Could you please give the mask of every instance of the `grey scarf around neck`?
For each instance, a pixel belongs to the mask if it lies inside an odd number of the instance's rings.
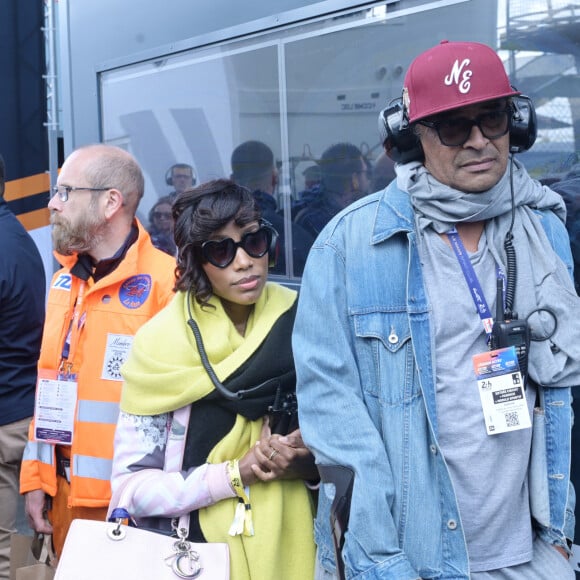
[[[520,319],[528,318],[533,335],[537,337],[547,336],[554,331],[554,317],[558,322],[551,340],[531,341],[528,375],[538,384],[554,387],[567,387],[580,385],[580,301],[566,266],[555,253],[541,223],[541,214],[534,210],[553,211],[563,223],[566,215],[564,202],[560,196],[548,188],[531,179],[520,162],[514,159],[501,180],[490,190],[479,193],[465,193],[446,186],[435,179],[421,163],[414,162],[397,166],[397,183],[400,189],[408,192],[416,215],[416,228],[420,231],[430,227],[439,233],[447,232],[460,222],[486,221],[486,235],[492,255],[505,272],[507,268],[504,242],[512,220],[510,184],[510,170],[513,170],[515,217],[512,231],[517,263],[517,277],[514,308]]]

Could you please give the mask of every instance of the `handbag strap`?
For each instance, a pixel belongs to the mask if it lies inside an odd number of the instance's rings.
[[[53,547],[52,540],[52,534],[46,534],[35,532],[31,544],[31,550],[35,558],[39,563],[54,567],[57,560]]]

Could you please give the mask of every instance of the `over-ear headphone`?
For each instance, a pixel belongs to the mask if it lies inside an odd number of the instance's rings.
[[[423,150],[420,141],[415,133],[414,128],[410,126],[406,109],[403,104],[402,98],[398,98],[379,113],[378,126],[381,142],[386,151],[387,155],[397,163],[405,163],[416,160],[420,161],[424,159]]]
[[[535,109],[530,98],[523,95],[517,95],[510,98],[510,106],[512,110],[512,115],[510,119],[510,152],[515,153],[526,151],[532,147],[537,137],[537,119]]]
[[[173,181],[173,169],[181,167],[185,168],[186,167],[190,169],[192,177],[192,184],[195,185],[197,180],[195,173],[190,165],[182,163],[178,163],[171,166],[166,172],[165,176],[165,180],[166,184],[170,186],[174,186]]]
[[[424,157],[423,150],[419,139],[409,122],[407,111],[403,104],[403,100],[399,97],[379,113],[378,125],[381,142],[387,153],[395,162],[402,163],[413,161],[422,161]],[[511,111],[509,131],[510,139],[510,152],[519,153],[530,149],[536,140],[537,132],[537,122],[535,109],[530,98],[523,95],[517,95],[510,98],[509,107]]]
[[[269,262],[268,263],[269,268],[275,267],[277,259],[279,250],[278,242],[279,238],[279,234],[272,224],[268,221],[262,218],[260,221],[260,226],[268,230],[271,235],[271,239],[268,251]]]

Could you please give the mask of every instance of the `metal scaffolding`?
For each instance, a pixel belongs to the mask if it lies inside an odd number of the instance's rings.
[[[58,143],[59,125],[58,121],[57,74],[56,40],[55,9],[55,0],[44,0],[44,25],[43,30],[45,41],[45,58],[46,74],[44,75],[46,87],[46,122],[44,123],[47,129],[50,183],[52,184],[56,183],[58,172]]]
[[[521,91],[533,98],[537,107],[560,99],[571,112],[571,123],[568,115],[555,113],[552,117],[539,117],[538,128],[559,131],[563,135],[572,129],[575,154],[580,160],[580,3],[567,0],[547,0],[531,2],[527,0],[507,0],[505,18],[506,25],[500,36],[500,50],[509,51],[509,72],[513,83]],[[554,146],[558,146],[556,136]],[[524,59],[521,54],[527,55]]]

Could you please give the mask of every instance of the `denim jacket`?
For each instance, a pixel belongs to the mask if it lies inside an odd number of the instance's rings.
[[[387,190],[373,194],[346,208],[328,224],[312,247],[303,279],[293,340],[298,382],[299,417],[303,439],[313,451],[318,464],[349,466],[355,473],[349,524],[343,554],[347,579],[469,579],[469,561],[457,502],[447,465],[439,449],[435,393],[433,338],[430,334],[431,312],[420,263],[412,208],[408,196],[392,183]],[[573,488],[569,484],[571,413],[571,397],[569,388],[541,388],[545,414],[540,416],[545,439],[536,441],[540,451],[535,460],[533,515],[535,529],[548,543],[564,546],[573,533]],[[329,572],[335,569],[329,513],[335,487],[322,484],[315,532],[321,563]],[[571,259],[568,238],[563,224],[550,211],[539,214],[552,245],[571,270]]]

